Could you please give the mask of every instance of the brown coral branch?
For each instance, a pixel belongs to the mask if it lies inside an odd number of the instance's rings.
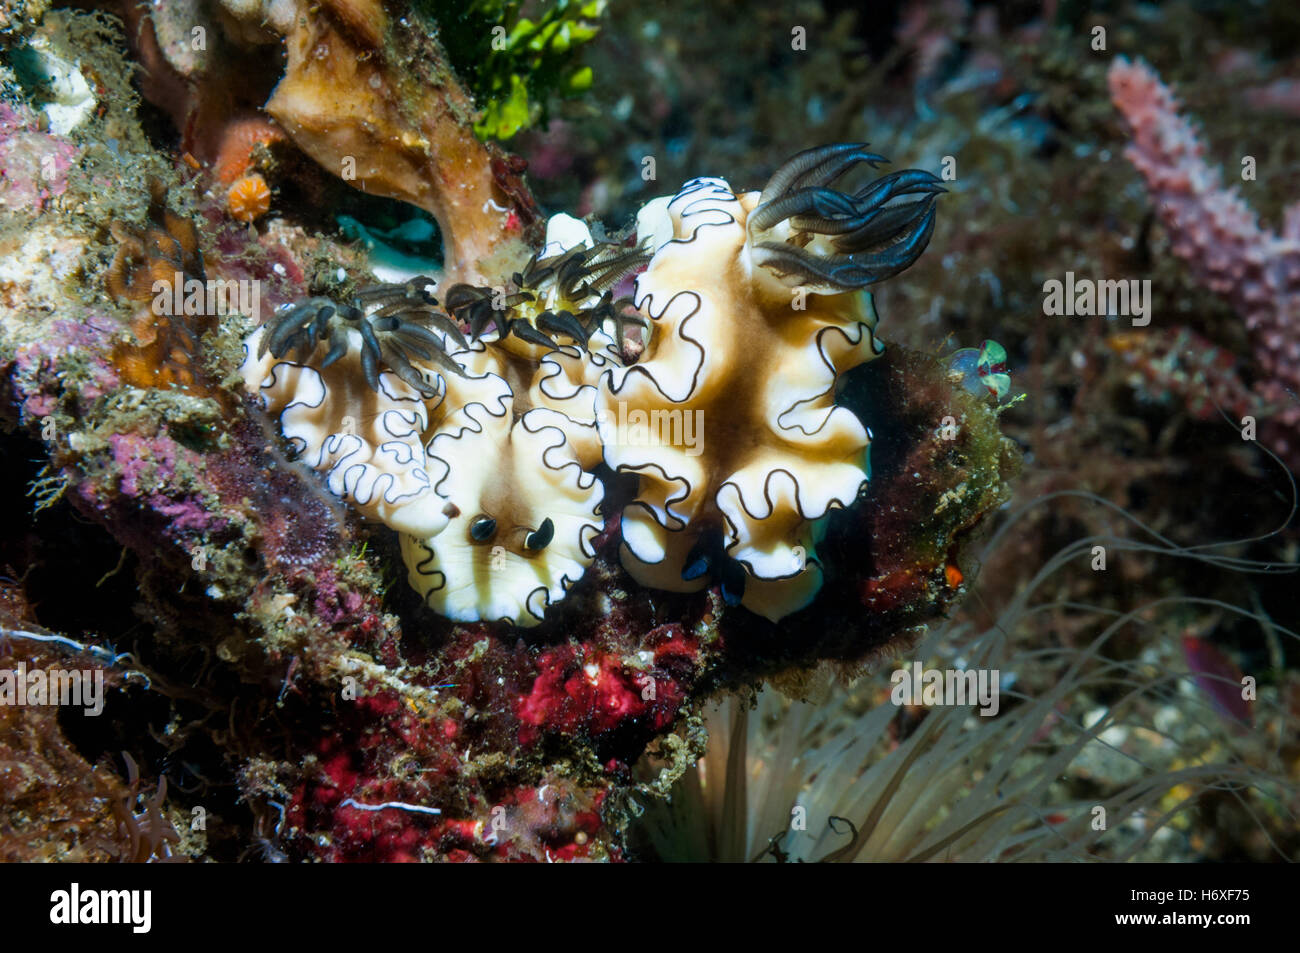
[[[503,164],[472,132],[474,104],[451,70],[430,25],[409,9],[400,17],[389,16],[380,0],[328,0],[320,3],[301,2],[284,35],[289,64],[266,107],[295,143],[324,167],[366,192],[410,202],[434,215],[442,232],[447,275],[452,279],[482,284],[489,270],[482,263],[530,237],[523,233],[537,221],[535,206],[517,177],[503,183],[493,169]]]

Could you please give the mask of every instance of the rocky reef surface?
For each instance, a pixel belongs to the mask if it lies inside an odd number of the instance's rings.
[[[742,42],[726,5],[577,3],[191,0],[147,6],[107,1],[76,10],[0,1],[0,402],[9,524],[0,535],[0,680],[0,847],[3,860],[410,861],[450,860],[1253,859],[1296,856],[1300,845],[1295,507],[1296,65],[1287,6],[1176,2],[1163,18],[1138,3],[1101,11],[897,1],[866,14],[819,3],[748,11]],[[999,716],[892,698],[890,665],[993,673],[1003,697]],[[1053,314],[1043,302],[1050,280],[1148,277],[1149,326],[1111,313]],[[77,673],[84,708],[7,701],[20,672],[25,691]]]
[[[964,591],[966,539],[1005,498],[1019,455],[998,432],[996,399],[968,390],[940,356],[897,349],[843,376],[836,400],[874,434],[869,499],[830,513],[819,528],[823,590],[811,605],[771,621],[727,600],[718,581],[678,594],[639,585],[620,564],[620,508],[636,497],[636,478],[602,470],[605,495],[589,567],[537,625],[524,629],[505,621],[453,621],[428,609],[402,582],[396,536],[347,505],[297,455],[240,376],[245,337],[282,305],[371,283],[364,255],[286,214],[250,227],[260,191],[255,183],[236,193],[221,156],[242,150],[243,172],[287,184],[294,166],[271,158],[288,138],[328,170],[334,156],[384,149],[395,136],[425,143],[384,161],[403,165],[390,179],[363,175],[366,190],[403,197],[431,211],[443,233],[441,283],[485,273],[501,243],[523,243],[530,219],[520,183],[507,193],[491,176],[504,166],[470,134],[453,173],[440,166],[452,149],[424,122],[387,132],[362,124],[382,145],[359,144],[346,119],[305,117],[301,50],[342,32],[330,4],[310,21],[315,39],[289,38],[289,71],[267,108],[284,133],[233,116],[210,159],[163,151],[143,132],[127,67],[106,45],[121,27],[97,14],[48,13],[24,42],[91,78],[93,106],[74,127],[59,130],[13,73],[3,107],[4,317],[0,330],[9,454],[40,461],[39,475],[16,463],[10,481],[33,480],[40,496],[28,529],[5,542],[4,663],[92,668],[107,677],[104,714],[68,729],[48,711],[5,710],[5,854],[13,858],[191,857],[348,860],[624,858],[634,796],[661,796],[703,751],[702,702],[716,691],[774,677],[795,685],[818,665],[861,671],[909,644]],[[185,280],[256,288],[257,300],[184,305]],[[75,752],[111,737],[133,760],[125,781]],[[414,85],[384,94],[395,121],[429,115]],[[119,645],[107,646],[101,601],[136,619]],[[329,62],[370,62],[383,83],[396,76],[382,62],[334,50]],[[651,778],[633,770],[650,747],[667,759]],[[374,81],[329,71],[328,82],[375,90]],[[481,189],[471,215],[443,198]],[[158,307],[157,280],[179,307]],[[36,578],[16,567],[40,563]]]

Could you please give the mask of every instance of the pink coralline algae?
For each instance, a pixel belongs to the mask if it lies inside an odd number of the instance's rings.
[[[86,357],[105,353],[110,348],[108,331],[98,326],[97,320],[108,321],[102,316],[87,315],[83,321],[59,320],[51,321],[49,334],[17,349],[14,365],[15,376],[31,384],[22,409],[28,423],[38,423],[56,410],[61,390],[57,381],[45,372],[72,357]],[[83,405],[97,400],[117,388],[120,382],[116,373],[105,360],[89,360],[85,367],[86,378],[77,391],[76,398]]]
[[[1131,130],[1132,142],[1124,152],[1146,181],[1161,220],[1170,233],[1173,252],[1187,263],[1198,282],[1229,303],[1243,319],[1251,336],[1254,358],[1262,373],[1254,389],[1267,410],[1261,420],[1261,436],[1294,465],[1300,456],[1300,339],[1300,202],[1287,208],[1281,234],[1262,228],[1256,215],[1235,190],[1225,187],[1221,173],[1204,160],[1205,147],[1193,126],[1179,115],[1177,99],[1147,64],[1119,58],[1109,70],[1110,96]]]
[[[28,121],[7,105],[0,104],[0,208],[13,210],[24,209],[39,213],[51,199],[61,196],[67,189],[67,174],[77,153],[76,147],[67,141],[39,131],[33,121]]]

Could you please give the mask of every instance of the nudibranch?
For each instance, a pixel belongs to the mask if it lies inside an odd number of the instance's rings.
[[[862,288],[900,272],[919,256],[933,231],[938,180],[928,172],[909,170],[884,176],[850,196],[828,185],[857,164],[885,161],[854,143],[801,152],[776,172],[762,192],[737,193],[721,178],[689,181],[674,197],[648,205],[638,218],[638,233],[650,235],[655,255],[636,283],[636,307],[653,321],[651,341],[638,364],[610,370],[601,393],[601,409],[608,428],[604,457],[611,468],[640,475],[638,496],[622,513],[622,564],[643,586],[689,592],[717,582],[726,598],[774,621],[809,603],[823,581],[815,549],[824,517],[833,509],[850,505],[867,484],[869,432],[851,411],[834,403],[836,378],[884,350],[874,337],[875,313]]]
[[[434,375],[413,363],[410,355],[438,355],[438,366],[460,367],[446,355],[444,340],[431,328],[394,309],[395,303],[415,308],[430,308],[427,284],[415,278],[407,286],[377,294],[364,289],[348,306],[317,297],[280,311],[245,341],[246,358],[241,371],[248,389],[260,395],[265,410],[275,418],[300,459],[324,475],[329,489],[363,514],[402,532],[433,536],[449,524],[450,500],[437,492],[426,470],[424,436],[433,424],[430,405],[441,407],[449,378],[460,382],[460,374]]]
[[[513,292],[453,285],[443,312],[428,278],[360,290],[347,305],[316,298],[283,309],[247,338],[242,376],[302,460],[322,474],[330,490],[365,516],[399,531],[410,583],[436,611],[458,621],[503,619],[524,626],[540,623],[547,605],[560,599],[595,557],[592,542],[602,529],[603,486],[592,472],[603,459],[595,417],[596,381],[619,354],[603,325],[618,324],[608,286],[612,275],[637,263],[597,248],[584,227],[575,234],[571,221],[558,220],[550,231],[568,237],[571,248],[554,239],[528,263]]]
[[[603,486],[593,472],[602,459],[595,417],[595,377],[601,370],[600,348],[612,352],[612,342],[598,332],[584,337],[596,350],[596,361],[574,344],[554,345],[552,351],[521,338],[486,335],[452,354],[471,381],[491,390],[466,400],[457,394],[446,417],[428,435],[425,461],[433,486],[451,498],[453,514],[445,530],[431,534],[403,534],[401,545],[410,583],[436,611],[455,620],[504,619],[526,627],[541,622],[547,606],[563,598],[595,557],[593,542],[604,526],[598,511],[604,497]]]
[[[849,195],[830,186],[854,166],[885,161],[857,143],[801,152],[776,172],[762,192],[737,193],[722,179],[698,179],[641,209],[635,235],[594,238],[588,226],[564,214],[549,220],[546,245],[498,288],[455,284],[440,290],[427,278],[361,290],[345,305],[317,297],[281,310],[247,339],[243,378],[305,462],[322,474],[330,490],[367,517],[399,530],[410,583],[433,609],[457,621],[496,620],[534,626],[585,572],[603,527],[601,465],[639,477],[635,496],[622,513],[622,564],[642,585],[683,592],[719,583],[724,599],[776,620],[808,603],[823,582],[815,549],[828,512],[851,504],[867,484],[869,432],[850,410],[834,403],[838,377],[882,351],[867,286],[902,271],[921,254],[933,229],[938,180],[916,169],[885,175]],[[613,296],[621,281],[639,270],[634,300]]]

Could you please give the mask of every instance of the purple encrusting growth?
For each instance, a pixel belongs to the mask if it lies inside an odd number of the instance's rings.
[[[38,130],[33,122],[25,118],[6,104],[0,102],[0,208],[41,212],[51,199],[62,196],[68,188],[67,175],[79,150],[72,143]]]
[[[317,570],[315,581],[315,597],[312,603],[312,611],[317,618],[329,625],[337,625],[359,616],[364,608],[364,599],[359,592],[341,587],[337,572],[332,568]]]
[[[113,326],[113,319],[88,311],[83,321],[54,320],[38,339],[17,349],[13,377],[23,391],[23,398],[19,405],[24,421],[38,423],[57,410],[61,390],[51,385],[59,383],[47,375],[48,368],[63,365],[73,355],[82,361],[81,376],[76,389],[77,401],[82,404],[94,401],[115,390],[120,382],[117,373],[104,357],[111,351],[111,335],[106,329]]]
[[[210,238],[210,244],[205,243],[205,258],[208,268],[225,280],[253,283],[260,298],[260,316],[263,320],[276,309],[301,299],[307,282],[303,268],[287,248],[275,241],[251,241],[246,228],[221,215],[214,206],[204,210],[205,230]]]
[[[124,494],[134,497],[142,496],[152,488],[167,483],[175,472],[178,451],[184,452],[169,440],[145,438],[133,433],[121,434],[110,434],[108,438],[120,477],[119,488]],[[195,454],[194,464],[198,462]]]
[[[89,314],[84,321],[55,320],[41,338],[17,350],[13,376],[23,420],[42,432],[47,421],[54,425],[48,433],[51,443],[66,442],[66,431],[71,421],[56,418],[61,409],[79,419],[93,403],[118,389],[119,377],[104,357],[111,352],[111,336],[103,328],[112,324],[109,317]],[[226,527],[229,521],[208,511],[194,492],[175,492],[184,486],[177,469],[182,466],[194,474],[203,468],[204,458],[165,435],[148,436],[134,431],[108,433],[106,442],[113,461],[108,471],[117,473],[117,492],[168,518],[171,536],[217,531]],[[80,497],[94,507],[102,503],[105,487],[94,480],[76,480]],[[67,387],[70,373],[76,375],[75,390]],[[102,470],[108,461],[101,461],[94,469]],[[52,368],[63,368],[62,373],[50,374]],[[61,406],[71,399],[72,406]]]
[[[207,511],[200,500],[191,493],[172,498],[167,491],[176,483],[178,463],[182,463],[194,468],[202,467],[202,457],[165,437],[146,437],[133,433],[109,435],[108,439],[116,468],[120,476],[119,489],[124,495],[136,498],[157,512],[169,517],[171,531],[176,532],[194,531],[204,533],[226,528],[228,521]]]

